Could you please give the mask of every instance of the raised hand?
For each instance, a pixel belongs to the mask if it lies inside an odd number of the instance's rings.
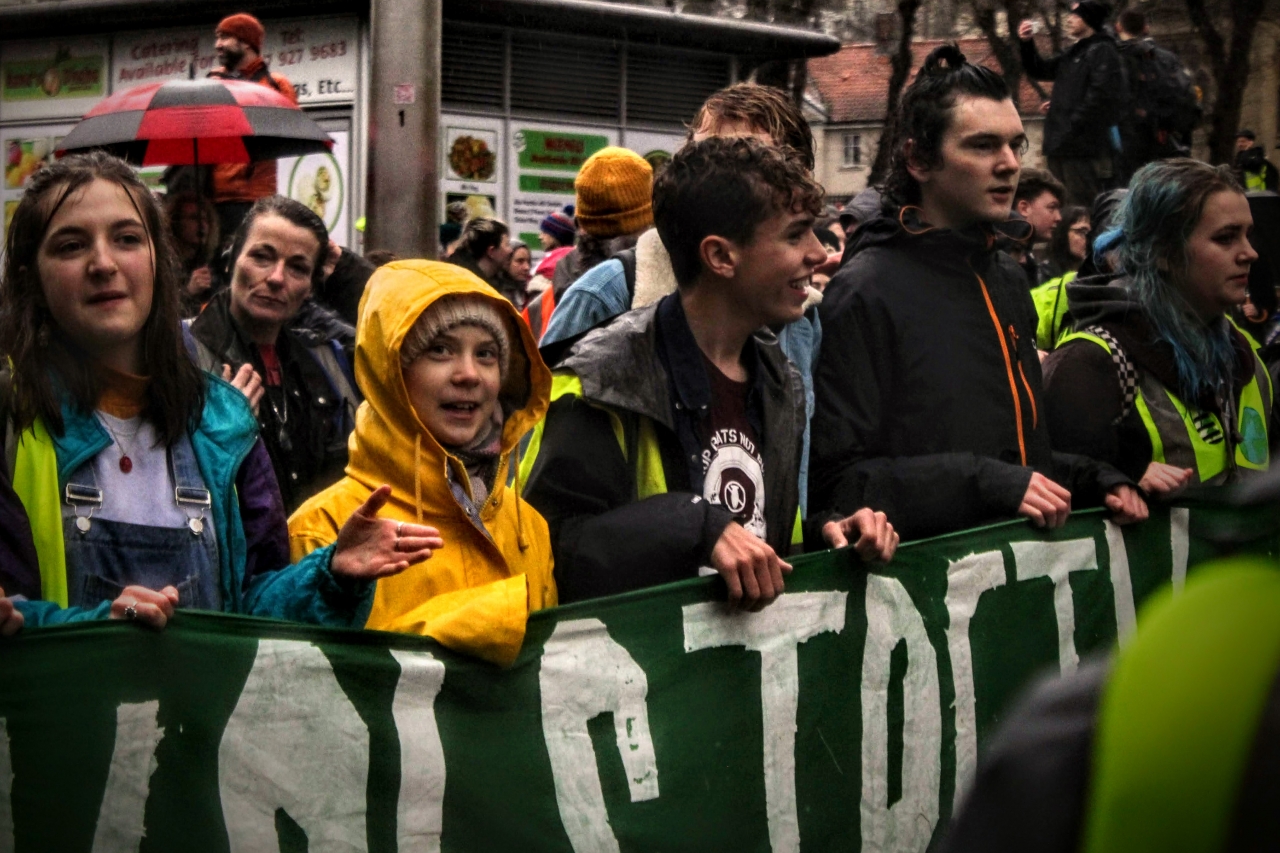
[[[378,513],[390,497],[392,487],[384,484],[374,491],[346,522],[339,533],[331,566],[333,574],[349,578],[372,579],[394,575],[431,557],[433,551],[445,546],[437,528],[377,518]]]

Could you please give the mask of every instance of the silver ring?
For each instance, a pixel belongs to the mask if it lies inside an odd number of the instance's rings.
[[[132,603],[124,609],[124,618],[130,621],[135,620],[137,616],[136,603]]]
[[[402,536],[402,532],[405,525],[405,522],[402,521],[397,524],[396,531],[396,537],[399,538]]]

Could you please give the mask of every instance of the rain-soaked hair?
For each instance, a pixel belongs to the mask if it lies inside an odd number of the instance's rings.
[[[1188,240],[1199,223],[1208,197],[1222,191],[1245,192],[1228,166],[1215,167],[1186,157],[1149,163],[1136,173],[1117,213],[1115,225],[1119,232],[1111,242],[1118,252],[1122,272],[1129,278],[1132,295],[1139,302],[1156,335],[1172,346],[1177,370],[1180,398],[1189,404],[1231,388],[1236,363],[1229,324],[1221,317],[1207,323],[1196,315],[1186,297],[1189,265]],[[1100,244],[1113,234],[1100,236]]]
[[[677,282],[682,288],[691,285],[702,271],[701,242],[708,236],[717,235],[744,246],[752,241],[759,225],[780,212],[805,211],[817,217],[823,209],[824,192],[800,161],[785,149],[770,146],[754,138],[710,138],[681,148],[654,179],[653,200],[655,226],[671,260]]]
[[[205,380],[184,347],[180,319],[180,274],[158,201],[125,162],[101,152],[71,155],[40,169],[31,179],[13,216],[6,243],[4,267],[0,282],[0,347],[11,362],[12,377],[10,407],[16,431],[26,430],[39,417],[54,436],[63,434],[62,403],[65,397],[82,413],[94,410],[104,385],[88,354],[58,326],[48,307],[39,272],[39,252],[53,217],[65,206],[80,204],[82,191],[95,180],[105,180],[122,188],[137,212],[149,240],[153,271],[151,310],[141,330],[143,369],[150,378],[148,406],[144,413],[162,443],[169,446],[197,424],[203,407]]]
[[[920,185],[908,172],[907,141],[913,141],[912,156],[917,163],[931,168],[940,164],[942,141],[953,120],[952,110],[961,96],[981,97],[999,101],[1011,99],[1010,91],[1004,79],[990,68],[970,63],[955,43],[936,47],[926,58],[915,79],[904,93],[898,108],[890,168],[885,188],[886,200],[894,206],[921,203]]]
[[[811,129],[800,110],[780,88],[745,82],[735,84],[713,93],[699,109],[688,126],[686,143],[690,142],[695,134],[704,129],[714,133],[727,124],[742,123],[755,130],[765,132],[777,146],[787,146],[794,150],[806,168],[812,171],[815,163],[814,141]]]
[[[324,221],[310,208],[294,199],[281,195],[273,195],[260,198],[255,202],[238,227],[233,237],[228,255],[226,275],[229,281],[234,275],[236,263],[245,248],[248,236],[255,222],[263,216],[270,215],[279,216],[291,224],[310,232],[318,242],[317,256],[313,259],[312,274],[312,286],[316,287],[323,282],[324,261],[328,253],[329,233]]]

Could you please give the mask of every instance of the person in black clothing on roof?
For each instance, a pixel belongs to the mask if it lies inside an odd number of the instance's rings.
[[[1027,138],[1005,82],[996,72],[968,63],[955,45],[933,50],[901,102],[885,215],[860,227],[846,251],[844,265],[828,286],[820,314],[826,334],[815,372],[816,410],[813,422],[810,511],[817,521],[866,505],[885,512],[903,538],[919,538],[1024,515],[1039,527],[1063,525],[1075,498],[1084,505],[1106,503],[1122,522],[1146,518],[1146,507],[1128,479],[1107,465],[1052,453],[1042,402],[1040,365],[1035,346],[1036,314],[1022,271],[997,245],[1002,237],[1029,240],[1030,225],[1008,219]]]
[[[805,414],[803,385],[767,327],[796,321],[804,311],[809,280],[827,255],[811,229],[822,204],[822,190],[793,155],[751,138],[712,138],[684,147],[660,174],[652,192],[655,226],[670,257],[679,289],[651,305],[625,313],[577,341],[556,369],[549,412],[531,441],[524,496],[548,520],[561,603],[634,589],[712,572],[723,576],[732,602],[762,607],[782,592],[787,556],[799,542],[799,467]],[[899,540],[883,514],[864,509],[846,517],[830,517],[813,536],[827,548],[851,544],[863,558],[888,560]]]
[[[1035,46],[1031,21],[1022,21],[1018,31],[1023,66],[1032,80],[1053,80],[1054,86],[1044,129],[1044,149],[1049,168],[1067,187],[1067,203],[1089,206],[1099,192],[1108,188],[1114,175],[1112,129],[1118,127],[1123,106],[1127,101],[1124,71],[1114,40],[1102,28],[1112,7],[1096,0],[1083,0],[1074,4],[1064,22],[1067,34],[1077,41],[1063,53],[1047,58],[1041,57]]]

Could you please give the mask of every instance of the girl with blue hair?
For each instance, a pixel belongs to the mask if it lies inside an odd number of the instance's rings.
[[[1169,498],[1192,484],[1226,484],[1268,466],[1273,390],[1255,343],[1234,326],[1229,313],[1245,301],[1250,266],[1258,257],[1249,241],[1253,220],[1243,191],[1230,169],[1183,158],[1150,163],[1135,175],[1117,216],[1116,227],[1097,238],[1094,253],[1105,253],[1117,271],[1080,280],[1066,287],[1075,329],[1044,362],[1047,417],[1055,450],[1083,454],[1115,465],[1151,496]]]

